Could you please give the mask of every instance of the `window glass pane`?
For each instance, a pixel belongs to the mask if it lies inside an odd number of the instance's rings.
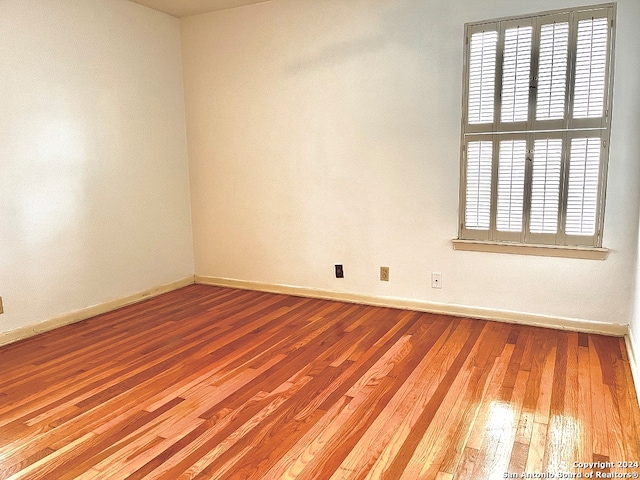
[[[473,124],[492,123],[494,115],[495,81],[496,52],[498,35],[497,31],[477,32],[471,36],[470,48],[468,114],[468,123]]]
[[[532,181],[530,231],[534,233],[544,233],[553,234],[557,233],[558,214],[562,144],[562,139],[539,139],[534,142],[533,175]]]
[[[526,161],[526,140],[521,140],[501,141],[499,149],[498,182],[497,229],[501,231],[517,232],[522,230],[525,165]]]
[[[503,70],[501,116],[501,122],[517,122],[528,121],[528,110],[532,37],[532,27],[518,27],[505,30]]]
[[[574,103],[573,118],[588,118],[601,117],[603,113],[606,65],[608,22],[608,18],[597,18],[579,21],[578,26]]]
[[[569,27],[567,22],[542,25],[541,29],[537,94],[536,119],[540,120],[563,119],[565,111],[565,99],[568,53],[568,37]]]
[[[600,138],[577,138],[572,140],[571,145],[568,190],[568,197],[566,227],[566,233],[573,235],[594,235],[597,206],[597,201],[600,155]]]
[[[475,141],[468,144],[467,149],[466,192],[465,225],[467,229],[488,230],[490,225],[491,177],[491,172],[493,145],[492,141]]]

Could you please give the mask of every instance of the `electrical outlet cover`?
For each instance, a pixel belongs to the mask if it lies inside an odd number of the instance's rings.
[[[383,281],[389,281],[389,267],[380,266],[380,280]]]

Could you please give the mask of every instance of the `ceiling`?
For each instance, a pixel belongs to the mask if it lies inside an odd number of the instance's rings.
[[[222,10],[252,4],[260,3],[271,0],[129,0],[131,1],[171,15],[177,17],[184,17],[213,11]]]

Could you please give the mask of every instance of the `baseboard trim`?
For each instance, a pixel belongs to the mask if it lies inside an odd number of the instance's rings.
[[[71,312],[35,325],[28,326],[0,334],[0,346],[12,343],[70,324],[74,323],[193,284],[199,284],[258,291],[376,306],[421,311],[432,313],[459,316],[549,328],[624,337],[631,370],[638,400],[640,401],[640,359],[634,350],[633,334],[626,325],[550,316],[510,311],[441,303],[394,297],[383,297],[287,285],[273,284],[217,277],[195,275],[145,290],[132,295]]]
[[[39,323],[0,334],[0,346],[5,345],[21,340],[70,324],[74,323],[129,305],[190,285],[194,284],[194,277],[190,276],[180,280],[157,286],[135,294],[71,312],[55,318]]]
[[[635,386],[638,403],[640,406],[640,357],[637,356],[634,347],[634,337],[630,328],[628,332],[625,336],[625,342],[627,350],[627,355],[629,359],[630,368]]]
[[[393,297],[382,297],[344,292],[338,292],[312,288],[287,285],[273,284],[216,277],[195,275],[195,283],[200,284],[243,289],[346,302],[427,312],[432,313],[497,321],[589,333],[594,333],[622,337],[628,333],[628,326],[624,325],[570,318],[549,316],[518,312],[460,305],[439,303],[412,299]]]

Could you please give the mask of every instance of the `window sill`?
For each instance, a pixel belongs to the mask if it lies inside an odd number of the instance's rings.
[[[471,240],[452,239],[454,250],[476,251],[511,254],[574,258],[597,260],[605,260],[609,251],[607,248],[564,246],[533,244],[524,244]]]

